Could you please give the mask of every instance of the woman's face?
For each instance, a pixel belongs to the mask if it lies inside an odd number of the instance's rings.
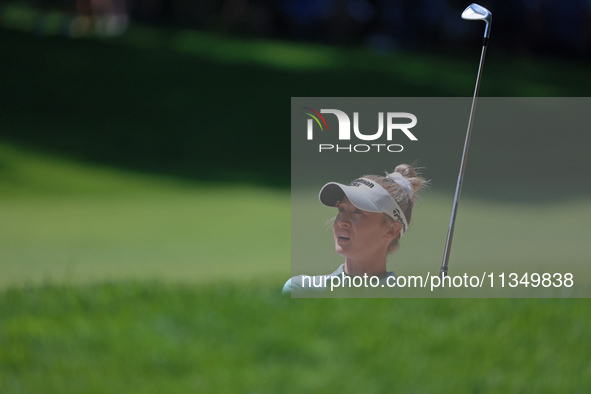
[[[345,195],[342,201],[338,204],[338,213],[334,222],[333,227],[335,246],[336,252],[343,257],[359,259],[369,258],[386,253],[389,243],[398,234],[392,235],[392,226],[388,226],[384,218],[384,214],[363,211],[354,206]]]

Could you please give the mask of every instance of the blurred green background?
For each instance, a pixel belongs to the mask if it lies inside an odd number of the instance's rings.
[[[401,97],[408,96],[469,96],[472,92],[479,52],[478,46],[402,51],[386,54],[361,46],[336,46],[132,23],[121,36],[68,39],[59,34],[33,34],[35,14],[28,7],[3,10],[0,34],[0,86],[4,96],[0,134],[0,391],[4,393],[155,392],[588,392],[591,388],[591,350],[587,338],[591,325],[588,299],[294,300],[278,295],[290,273],[289,98],[299,96]],[[484,195],[466,186],[459,215],[466,228],[462,249],[456,245],[452,258],[468,259],[485,254],[489,258],[506,245],[492,245],[467,228],[488,223],[493,230],[510,220],[503,235],[518,265],[543,253],[543,248],[532,254],[519,245],[554,247],[557,238],[571,260],[587,262],[586,235],[591,202],[583,159],[583,168],[565,168],[557,185],[532,184],[540,201],[524,201],[504,193]],[[522,55],[496,48],[492,39],[480,92],[484,96],[589,96],[589,62],[578,57]],[[425,215],[448,217],[454,180],[451,176],[423,195]],[[560,166],[560,157],[587,157],[587,138],[554,157],[546,157],[549,166]],[[430,265],[434,248],[422,248],[418,239],[403,252],[420,264]],[[549,209],[560,212],[560,226],[575,228],[578,238],[563,236],[545,218]],[[486,166],[481,155],[470,156],[470,164]],[[492,213],[500,205],[510,214],[498,218]],[[528,191],[528,178],[519,180],[520,190]],[[499,147],[492,141],[480,150]]]

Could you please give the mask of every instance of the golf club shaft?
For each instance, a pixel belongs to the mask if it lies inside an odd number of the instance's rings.
[[[444,255],[439,276],[442,278],[447,275],[448,269],[448,265],[453,237],[457,212],[462,186],[471,134],[476,104],[482,72],[483,64],[487,46],[488,39],[485,38],[482,50],[479,67],[474,94],[472,102],[466,136],[460,167],[456,188],[448,233],[445,246]]]

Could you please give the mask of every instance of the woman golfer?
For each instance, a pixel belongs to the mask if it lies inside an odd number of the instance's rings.
[[[317,290],[324,290],[331,287],[331,277],[337,276],[343,279],[347,277],[374,277],[379,287],[390,277],[396,275],[386,269],[386,257],[398,249],[400,239],[408,229],[417,192],[429,182],[418,175],[416,170],[406,163],[396,166],[395,171],[384,176],[368,175],[356,179],[348,185],[331,182],[323,186],[318,196],[322,204],[337,208],[338,212],[333,224],[333,233],[336,252],[345,258],[345,262],[330,275],[309,276],[301,275],[289,279],[284,286],[283,293]]]

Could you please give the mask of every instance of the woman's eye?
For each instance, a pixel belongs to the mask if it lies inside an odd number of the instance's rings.
[[[357,214],[362,214],[362,211],[358,209],[356,209],[355,212]]]

